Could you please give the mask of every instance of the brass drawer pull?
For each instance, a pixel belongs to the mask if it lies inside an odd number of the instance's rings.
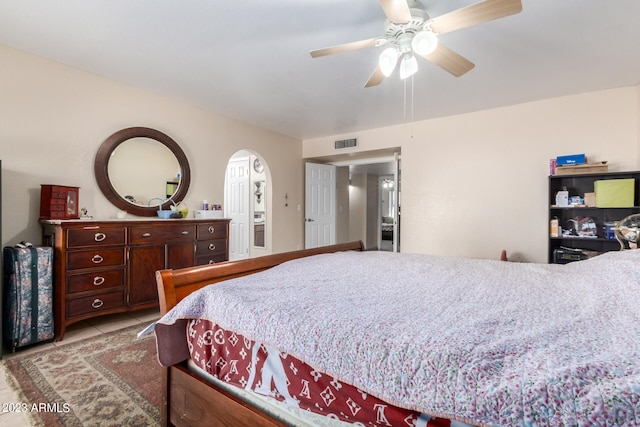
[[[208,248],[209,250],[214,251],[216,248],[215,244],[211,243],[212,244],[209,244]]]
[[[150,237],[151,235],[151,233],[147,232],[145,233],[144,234],[143,232],[142,237]]]
[[[94,239],[96,242],[100,242],[104,240],[106,238],[106,234],[104,233],[99,232],[94,234]]]
[[[95,276],[93,279],[93,283],[95,286],[99,286],[103,284],[105,282],[105,278],[101,276]]]
[[[100,308],[105,303],[101,300],[96,298],[92,303],[91,306],[95,309]]]
[[[215,229],[213,226],[209,226],[208,229],[209,233],[214,233]]]
[[[104,259],[101,255],[95,254],[91,259],[92,262],[96,264],[98,264],[105,260]]]

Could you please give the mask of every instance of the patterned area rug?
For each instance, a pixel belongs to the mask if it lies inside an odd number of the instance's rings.
[[[34,425],[57,426],[155,426],[160,424],[161,384],[161,368],[157,361],[154,334],[148,335],[136,340],[136,334],[145,327],[139,325],[40,352],[9,358],[4,363],[14,378],[8,377],[8,383],[19,389],[23,397],[22,406],[31,415]]]

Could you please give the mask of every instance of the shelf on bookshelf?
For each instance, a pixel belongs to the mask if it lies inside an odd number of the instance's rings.
[[[570,210],[568,209],[590,210],[615,209],[615,210],[630,209],[640,209],[640,206],[622,207],[605,207],[577,206],[568,206],[564,207],[564,206],[551,205],[549,209]]]
[[[602,238],[598,237],[598,238],[589,237],[569,236],[562,236],[560,237],[550,237],[550,240],[558,241],[563,240],[582,241],[605,242],[618,243],[618,241],[614,239]]]

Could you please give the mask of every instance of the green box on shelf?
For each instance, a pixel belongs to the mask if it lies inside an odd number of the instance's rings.
[[[635,180],[632,178],[628,179],[620,179],[600,180],[594,181],[594,186],[596,202],[596,207],[611,208],[630,207],[634,207],[634,200]]]

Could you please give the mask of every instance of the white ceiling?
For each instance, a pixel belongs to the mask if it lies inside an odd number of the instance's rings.
[[[375,67],[380,47],[315,59],[310,58],[310,50],[382,35],[385,16],[377,0],[0,0],[0,43],[118,81],[180,99],[212,111],[288,135],[305,139],[385,126],[588,91],[636,85],[640,79],[640,0],[523,0],[523,13],[440,36],[440,42],[475,63],[475,68],[459,79],[421,59],[413,84],[403,84],[395,74],[379,86],[366,89],[362,87]],[[474,3],[478,0],[419,0],[433,17]]]

